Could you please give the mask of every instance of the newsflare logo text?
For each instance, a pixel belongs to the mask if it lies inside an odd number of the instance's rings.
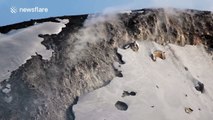
[[[18,8],[14,6],[12,6],[10,7],[10,11],[12,14],[21,13],[47,13],[48,12],[48,8],[42,8],[35,6],[37,7],[27,8]]]

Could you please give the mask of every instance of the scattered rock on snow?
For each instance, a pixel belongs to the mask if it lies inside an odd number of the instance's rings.
[[[156,58],[160,58],[164,60],[166,59],[165,52],[164,52],[160,50],[155,50],[157,51],[154,51],[151,55],[152,60],[155,61],[158,59]]]
[[[115,104],[115,106],[118,110],[125,111],[128,109],[128,105],[125,103],[121,101],[117,101]]]
[[[183,68],[187,71],[188,71],[188,68],[186,67]]]
[[[123,75],[121,71],[117,71],[119,72],[116,72],[116,76],[119,77],[123,77]]]
[[[135,52],[139,50],[139,43],[138,45],[137,41],[135,41],[130,43],[126,45],[125,44],[123,48],[126,49],[131,48],[134,52],[135,50]]]
[[[119,77],[123,77],[122,71],[121,71],[114,67],[115,75],[115,76]]]
[[[196,90],[201,92],[202,94],[204,91],[204,84],[197,80],[195,84],[195,88]]]
[[[117,49],[114,49],[117,57],[118,58],[118,62],[121,64],[125,64],[125,60],[124,62],[122,58],[123,57],[119,52],[118,54]]]
[[[134,42],[130,44],[130,48],[134,51],[135,51],[135,52],[139,50],[139,45],[135,40]]]
[[[122,97],[131,96],[135,96],[136,94],[136,92],[132,91],[131,92],[125,91],[123,91]]]
[[[193,112],[193,109],[188,107],[185,107],[185,112],[189,114]]]

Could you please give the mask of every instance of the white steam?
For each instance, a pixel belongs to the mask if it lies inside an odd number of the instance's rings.
[[[89,15],[84,24],[82,28],[76,32],[70,35],[71,36],[70,40],[70,44],[75,48],[73,49],[67,49],[67,53],[68,53],[71,59],[73,59],[79,56],[80,57],[85,55],[82,54],[84,54],[83,50],[85,50],[88,46],[88,44],[94,44],[108,39],[108,37],[106,33],[106,27],[104,23],[106,22],[116,24],[119,19],[117,18],[117,14],[116,10],[115,12],[105,10],[103,13],[97,14],[93,14]]]

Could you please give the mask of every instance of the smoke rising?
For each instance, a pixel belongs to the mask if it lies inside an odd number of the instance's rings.
[[[74,33],[70,35],[70,39],[69,41],[71,45],[72,47],[73,45],[73,49],[68,48],[67,51],[70,55],[69,55],[71,59],[75,59],[75,57],[78,57],[85,56],[85,53],[83,52],[88,46],[88,44],[95,44],[102,41],[106,41],[109,39],[107,35],[107,31],[105,23],[108,22],[106,23],[116,24],[119,20],[120,19],[116,16],[119,12],[119,10],[115,9],[106,9],[101,13],[97,14],[93,14],[89,15],[83,25],[83,27]],[[70,52],[71,51],[73,52]]]

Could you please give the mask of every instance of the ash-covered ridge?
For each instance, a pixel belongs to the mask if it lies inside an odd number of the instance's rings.
[[[39,34],[38,37],[45,39],[40,43],[48,49],[54,50],[50,59],[51,60],[44,60],[41,54],[34,55],[18,68],[12,72],[9,79],[1,82],[0,103],[0,119],[7,120],[27,119],[50,120],[73,120],[75,117],[72,108],[72,106],[76,103],[79,96],[106,85],[115,77],[122,77],[122,71],[118,70],[113,63],[126,64],[122,59],[122,55],[117,52],[118,48],[121,48],[128,43],[135,41],[153,41],[164,46],[170,43],[182,46],[189,45],[204,45],[206,49],[206,52],[211,53],[213,46],[213,14],[208,11],[168,9],[143,9],[124,13],[108,14],[100,14],[73,16],[67,16],[43,19],[39,20],[34,20],[17,24],[0,27],[1,34],[6,34],[13,29],[18,29],[32,26],[36,23],[54,22],[58,23],[57,19],[68,19],[69,21],[59,34]],[[9,89],[9,91],[5,91],[5,89]]]

